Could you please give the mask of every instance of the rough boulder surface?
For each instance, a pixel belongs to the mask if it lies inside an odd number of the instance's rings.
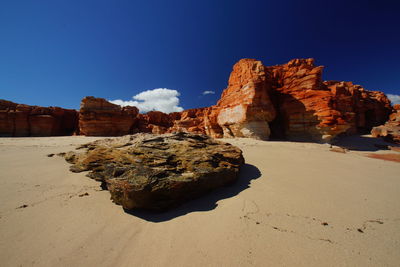
[[[389,116],[389,120],[383,125],[376,127],[372,128],[371,135],[374,137],[382,137],[387,141],[398,143],[400,144],[400,104],[396,104],[398,105],[394,105],[394,109],[393,113]]]
[[[241,150],[235,146],[215,140],[205,135],[198,135],[186,133],[176,133],[163,135],[143,134],[129,135],[117,138],[100,140],[80,146],[81,152],[68,152],[65,156],[66,161],[73,164],[70,169],[74,172],[90,171],[88,176],[105,184],[110,192],[112,200],[127,210],[138,209],[164,210],[175,206],[186,200],[200,196],[214,189],[234,182],[238,177],[240,166],[245,163]]]

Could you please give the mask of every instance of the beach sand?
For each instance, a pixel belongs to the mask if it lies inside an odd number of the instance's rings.
[[[86,177],[84,173],[72,173],[64,159],[57,156],[48,158],[47,154],[71,151],[76,145],[98,139],[90,137],[75,136],[69,137],[25,138],[0,138],[0,266],[400,266],[400,163],[365,157],[371,153],[389,153],[369,147],[356,147],[348,153],[331,152],[328,144],[288,142],[269,142],[246,139],[227,140],[243,150],[246,163],[236,184],[219,190],[165,213],[157,214],[143,212],[125,213],[121,207],[111,202],[108,191],[101,190],[99,183]],[[349,144],[358,144],[350,139]]]

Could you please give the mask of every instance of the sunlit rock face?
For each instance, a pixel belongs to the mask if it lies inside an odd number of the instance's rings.
[[[372,127],[384,124],[392,110],[389,100],[383,92],[369,91],[351,82],[335,81],[322,81],[323,66],[315,66],[313,59],[294,59],[285,64],[267,67],[260,61],[253,59],[241,59],[233,67],[227,86],[216,105],[208,107],[185,110],[168,114],[158,111],[152,111],[141,115],[136,107],[123,107],[110,103],[103,98],[86,97],[82,100],[79,115],[79,126],[77,111],[57,108],[45,108],[20,105],[4,100],[0,102],[0,136],[36,136],[60,135],[78,133],[83,135],[100,136],[117,136],[142,132],[158,134],[178,132],[205,134],[215,138],[245,137],[266,140],[275,139],[328,142],[339,135],[369,132]]]
[[[270,96],[271,87],[266,75],[265,68],[260,61],[249,59],[243,59],[234,65],[233,70],[230,76],[228,84],[216,106],[219,111],[217,118],[217,122],[223,131],[223,137],[247,137],[267,140],[270,134],[269,123],[275,118],[276,114],[274,106],[271,101]]]
[[[64,109],[57,107],[46,107],[32,106],[14,103],[10,101],[0,100],[0,136],[18,137],[23,136],[52,136],[71,135],[76,133],[78,128],[77,126],[78,122],[78,112],[74,110]]]
[[[253,59],[243,59],[234,65],[227,87],[223,92],[220,99],[216,105],[202,110],[199,114],[199,128],[212,137],[247,137],[266,140],[272,138],[292,140],[329,142],[333,138],[342,134],[353,134],[359,132],[366,132],[374,126],[384,123],[387,119],[391,109],[389,100],[382,92],[368,91],[361,87],[350,82],[322,81],[323,66],[314,66],[314,59],[295,59],[286,64],[268,67],[264,66],[261,62]]]
[[[296,59],[282,65],[266,67],[259,61],[252,59],[243,59],[234,65],[228,84],[217,104],[208,109],[203,122],[208,122],[205,128],[206,133],[214,137],[248,137],[266,140],[272,138],[292,140],[329,142],[333,138],[342,134],[353,134],[359,132],[366,132],[374,126],[384,123],[387,119],[391,109],[389,100],[382,92],[368,91],[352,82],[322,81],[323,66],[314,66],[314,59]]]
[[[103,98],[85,97],[81,103],[79,114],[79,128],[80,134],[90,136],[116,136],[125,135],[133,132],[137,120],[138,110],[136,107],[123,107],[110,103]]]

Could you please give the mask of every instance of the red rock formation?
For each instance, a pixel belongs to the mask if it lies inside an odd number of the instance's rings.
[[[205,129],[204,120],[205,112],[208,108],[199,108],[195,109],[190,109],[177,113],[172,113],[170,118],[173,124],[171,128],[168,129],[168,132],[188,132],[201,134],[205,134]]]
[[[218,110],[217,121],[218,125],[223,129],[223,137],[248,137],[260,139],[268,139],[270,134],[269,124],[276,116],[275,109],[270,99],[270,94],[271,86],[267,79],[266,68],[262,65],[261,61],[250,59],[243,59],[234,65],[233,70],[229,79],[228,86],[223,93],[215,108]]]
[[[248,137],[267,140],[271,137],[292,140],[319,141],[327,141],[341,134],[351,134],[368,131],[373,127],[384,123],[391,111],[390,102],[382,92],[368,91],[361,87],[350,82],[322,81],[322,66],[314,66],[314,59],[295,59],[286,64],[269,67],[264,66],[261,61],[250,59],[242,59],[234,65],[228,84],[217,104],[210,107],[193,109],[167,114],[155,111],[140,115],[136,107],[122,107],[112,104],[101,98],[87,97],[82,100],[79,116],[79,134],[97,136],[113,136],[144,132],[158,133],[175,132],[189,132],[206,134],[216,138],[227,137]],[[62,118],[68,118],[66,111],[54,108],[50,111],[36,107],[32,107],[3,101],[0,116],[0,127],[3,135],[52,135],[60,132],[58,124]],[[74,121],[72,114],[70,119],[62,119],[64,124]],[[57,125],[50,129],[47,125]]]
[[[286,64],[267,68],[270,75],[272,86],[272,97],[278,111],[277,120],[271,123],[277,137],[284,137],[290,140],[304,140],[327,141],[336,136],[343,133],[353,134],[361,130],[365,130],[386,120],[390,109],[390,102],[383,93],[367,91],[358,85],[354,85],[350,82],[322,81],[322,66],[314,66],[314,59],[295,59]]]
[[[168,132],[181,131],[204,133],[216,138],[225,137],[248,137],[267,140],[270,136],[271,128],[273,137],[292,140],[327,141],[340,134],[352,134],[369,129],[373,126],[384,122],[389,114],[390,102],[383,93],[367,91],[360,86],[350,82],[322,81],[322,66],[314,66],[314,59],[299,59],[293,60],[286,64],[270,67],[266,67],[259,61],[251,59],[241,59],[233,68],[228,85],[217,104],[212,107],[185,111],[171,119],[174,126],[168,129]]]
[[[123,107],[107,102],[104,98],[85,97],[81,103],[79,115],[79,124],[80,134],[91,136],[117,136],[129,134],[134,132],[134,126],[137,121],[138,109],[135,107]]]
[[[360,131],[364,131],[385,121],[390,111],[390,102],[383,93],[368,91],[350,82],[322,81],[322,66],[314,66],[314,59],[299,59],[293,60],[286,64],[270,67],[266,67],[259,61],[251,59],[241,59],[233,68],[228,85],[217,104],[208,108],[190,110],[191,116],[183,116],[174,120],[174,126],[168,131],[184,131],[205,133],[213,137],[249,137],[261,139],[269,139],[271,127],[273,137],[292,140],[327,141],[340,134],[353,134]]]
[[[162,134],[167,132],[168,130],[172,125],[172,121],[169,115],[159,111],[151,111],[146,114],[140,114],[138,115],[137,132],[145,132],[157,134]]]
[[[78,121],[78,113],[74,110],[63,109],[58,107],[41,107],[18,104],[4,100],[0,100],[0,136],[46,136],[69,135],[76,134]]]
[[[379,126],[372,129],[371,134],[374,137],[382,137],[386,140],[392,142],[399,143],[400,145],[400,105],[394,105],[394,109],[392,114],[390,114],[389,119],[384,125]]]

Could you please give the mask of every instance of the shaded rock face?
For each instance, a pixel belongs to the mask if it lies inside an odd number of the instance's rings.
[[[386,96],[380,92],[367,91],[359,85],[355,85],[350,82],[322,81],[322,66],[314,66],[314,59],[295,59],[286,64],[267,68],[273,90],[271,96],[278,112],[277,118],[272,123],[274,137],[292,140],[302,140],[327,141],[341,134],[352,134],[370,129],[373,125],[378,125],[386,120],[390,110],[390,103]]]
[[[0,136],[18,137],[23,136],[52,136],[71,135],[77,133],[78,129],[78,112],[74,110],[64,109],[57,107],[43,107],[18,104],[4,100],[0,100]]]
[[[89,171],[88,176],[106,184],[113,201],[128,210],[139,209],[164,210],[175,206],[189,199],[200,196],[214,189],[234,182],[238,177],[240,167],[244,162],[241,150],[227,143],[219,142],[205,135],[198,135],[186,133],[176,133],[163,135],[141,134],[133,135],[110,139],[100,140],[81,146],[84,152],[70,152],[65,155],[66,161],[73,164],[70,169],[74,172]]]
[[[389,115],[389,120],[383,125],[378,126],[373,128],[371,131],[371,135],[374,137],[383,137],[386,141],[393,142],[400,144],[400,105],[395,105],[394,108],[393,113]]]
[[[110,103],[103,98],[85,97],[81,103],[79,114],[79,126],[80,134],[90,136],[118,136],[132,133],[137,122],[138,109],[135,107],[123,107]]]

